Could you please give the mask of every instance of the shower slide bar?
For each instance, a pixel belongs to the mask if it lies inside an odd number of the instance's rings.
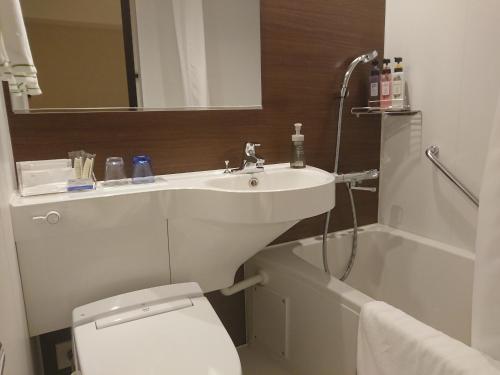
[[[428,147],[425,153],[426,155],[437,168],[452,182],[477,206],[479,206],[479,199],[459,180],[446,168],[438,158],[439,154],[439,147],[435,145],[431,145],[433,146]]]

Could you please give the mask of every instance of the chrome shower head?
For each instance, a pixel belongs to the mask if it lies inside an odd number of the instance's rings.
[[[341,89],[341,98],[345,97],[347,94],[347,89],[350,78],[353,72],[356,67],[360,62],[365,63],[371,62],[372,61],[378,56],[378,52],[374,49],[372,52],[359,56],[352,61],[347,70],[345,74],[343,83]]]
[[[367,54],[361,56],[362,60],[363,63],[367,63],[372,61],[378,56],[378,52],[375,50],[373,50],[373,51]]]

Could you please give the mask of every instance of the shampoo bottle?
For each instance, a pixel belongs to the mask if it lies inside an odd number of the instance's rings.
[[[405,92],[405,79],[402,62],[404,60],[400,57],[396,57],[395,60],[396,66],[395,64],[394,72],[392,75],[392,108],[396,110],[402,110],[406,109]]]
[[[369,104],[368,102],[369,107],[380,107],[380,70],[378,64],[379,64],[378,60],[372,60],[372,68],[370,72],[369,87]]]
[[[392,94],[392,78],[390,64],[390,59],[383,59],[383,68],[382,73],[380,76],[380,107],[383,109],[387,109],[391,107],[392,103],[391,104]]]
[[[299,123],[294,124],[295,130],[295,134],[292,135],[292,149],[290,165],[291,168],[304,168],[306,165],[305,161],[304,146],[304,136],[301,132],[302,123]]]

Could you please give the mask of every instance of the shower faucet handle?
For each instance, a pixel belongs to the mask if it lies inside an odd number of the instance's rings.
[[[375,187],[365,187],[357,186],[357,182],[355,181],[353,181],[349,183],[349,186],[351,190],[362,191],[373,192],[373,193],[377,191],[377,188]]]
[[[377,188],[375,187],[367,187],[351,186],[351,190],[364,191],[372,192],[376,192],[377,190]]]

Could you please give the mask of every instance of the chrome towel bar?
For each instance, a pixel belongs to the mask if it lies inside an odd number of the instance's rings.
[[[451,181],[473,202],[476,206],[479,206],[479,200],[468,188],[464,186],[462,182],[455,177],[442,163],[438,158],[439,152],[439,147],[435,145],[431,145],[433,146],[428,147],[425,153],[426,155],[439,170]]]
[[[4,347],[0,341],[0,375],[3,375],[4,370],[5,366],[5,351]]]

